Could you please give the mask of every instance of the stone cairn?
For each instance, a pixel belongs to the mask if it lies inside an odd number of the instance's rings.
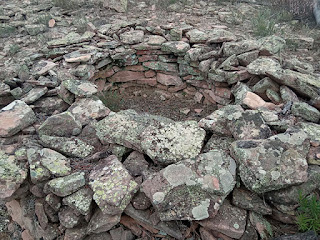
[[[271,239],[273,235],[271,222],[296,224],[295,210],[298,205],[298,193],[311,194],[320,188],[320,111],[320,79],[313,71],[312,66],[293,58],[281,61],[278,54],[285,45],[285,39],[273,36],[255,40],[238,39],[232,32],[218,28],[204,32],[186,24],[178,28],[168,25],[156,28],[147,26],[142,22],[117,22],[96,27],[89,23],[90,30],[81,35],[72,31],[62,38],[51,40],[42,51],[31,56],[30,74],[19,73],[17,77],[0,82],[0,102],[3,107],[0,111],[0,196],[13,220],[21,229],[22,239],[62,239],[67,240],[92,239],[150,239],[151,235],[169,239],[187,239],[196,235],[203,239]],[[172,95],[180,91],[193,96],[196,102],[217,105],[219,109],[198,122],[194,121],[177,122],[170,119],[145,113],[141,114],[129,109],[118,112],[111,112],[95,95],[100,91],[119,89],[147,85]],[[49,115],[47,119],[38,120],[41,114]],[[28,84],[29,88],[20,88],[21,84]]]

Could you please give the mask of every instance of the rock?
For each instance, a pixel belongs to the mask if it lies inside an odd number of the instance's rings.
[[[160,46],[165,42],[167,41],[164,37],[156,35],[152,35],[148,36],[149,39],[147,43],[150,45]],[[179,38],[178,42],[180,40]]]
[[[314,45],[315,39],[311,37],[299,36],[293,36],[285,39],[286,43],[286,44],[289,48],[300,49],[312,49]]]
[[[265,122],[261,115],[258,111],[254,110],[248,110],[240,114],[242,115],[238,118],[234,118],[228,125],[229,128],[233,137],[237,140],[256,139],[265,139],[271,136],[271,130]]]
[[[134,181],[132,177],[117,158],[116,156],[112,155],[100,162],[91,172],[89,178],[89,184],[94,193],[93,198],[97,204],[104,214],[110,214],[112,215],[121,214],[126,207],[129,203],[134,194],[138,189],[138,184]]]
[[[232,206],[226,199],[223,204],[220,208],[218,214],[212,218],[209,218],[205,220],[199,221],[199,224],[207,229],[208,229],[220,232],[230,237],[235,239],[239,239],[243,234],[245,230],[246,224],[247,213],[246,210],[233,206]]]
[[[308,180],[300,185],[288,187],[289,188],[282,189],[275,191],[273,191],[266,193],[265,198],[266,200],[270,201],[275,204],[279,204],[287,206],[294,206],[294,209],[299,203],[299,195],[300,193],[304,196],[308,195],[318,188],[320,184],[318,180],[319,180],[320,176],[320,167],[315,165],[309,165],[308,170]]]
[[[242,104],[249,107],[250,108],[256,110],[254,109],[262,108],[266,108],[270,110],[273,110],[278,106],[273,103],[264,101],[261,97],[256,94],[251,92],[247,92],[245,95],[245,96],[242,101]]]
[[[212,132],[220,135],[231,136],[232,134],[229,127],[228,128],[229,123],[236,119],[240,118],[242,114],[242,112],[244,112],[243,108],[239,105],[230,105],[223,107],[220,109],[215,111],[211,114],[205,118],[201,119],[199,122],[199,126],[207,130],[214,131]]]
[[[184,159],[196,157],[200,153],[205,136],[205,131],[199,127],[195,121],[185,121],[187,122],[164,123],[160,124],[160,126],[150,126],[145,129],[140,135],[141,139],[141,146],[144,152],[154,161],[166,165],[177,162]]]
[[[40,135],[45,135],[61,137],[70,137],[75,135],[79,135],[82,129],[82,124],[78,121],[75,118],[70,112],[64,112],[59,114],[53,115],[46,119],[40,127],[39,126],[38,133]]]
[[[29,25],[25,25],[25,28],[29,35],[34,36],[39,35],[41,33],[45,32],[47,28],[46,25],[42,24],[35,24],[31,25],[27,24]]]
[[[206,33],[196,29],[194,29],[192,30],[187,32],[186,35],[189,39],[190,43],[205,43],[207,41],[208,37],[208,35]]]
[[[79,99],[78,99],[69,107],[68,112],[72,113],[72,114],[77,122],[78,121],[83,125],[81,126],[86,125],[93,119],[100,119],[105,117],[110,113],[110,109],[105,106],[102,102],[102,101],[98,99],[85,98],[81,98]]]
[[[63,86],[72,93],[78,97],[89,97],[97,93],[97,86],[91,82],[90,81],[82,80],[74,80],[70,79],[68,80],[64,80],[62,83]]]
[[[61,225],[67,228],[73,228],[79,224],[80,220],[80,218],[79,213],[78,213],[72,209],[67,207],[65,207],[60,210],[58,215],[59,217],[59,221]]]
[[[40,151],[39,151],[36,149],[31,148],[27,150],[27,155],[30,171],[30,176],[32,183],[36,184],[43,181],[50,179],[51,175],[49,170],[43,166],[41,165],[40,158],[41,158]]]
[[[86,240],[114,240],[110,237],[112,236],[107,232],[103,232],[99,234],[91,234],[84,239]]]
[[[286,59],[283,64],[285,69],[289,69],[297,71],[305,74],[309,74],[314,72],[314,68],[313,68],[312,64],[306,63],[308,62],[303,62],[296,58],[291,58],[293,59]]]
[[[66,197],[64,197],[62,201],[64,205],[67,205],[72,208],[79,212],[83,215],[85,215],[89,214],[92,201],[93,192],[88,188],[82,188],[76,192]]]
[[[217,134],[213,134],[209,140],[206,144],[203,150],[204,153],[213,150],[220,150],[218,149],[228,152],[231,145],[231,143],[235,140],[231,137],[227,137],[221,136]]]
[[[68,175],[71,171],[70,165],[70,161],[66,157],[59,153],[53,150],[47,148],[43,148],[43,149],[39,151],[41,165],[48,169],[50,173],[58,177],[64,176]]]
[[[151,205],[151,203],[148,197],[142,192],[138,192],[138,194],[137,194],[133,197],[132,201],[131,201],[134,208],[140,210],[144,210],[148,209]]]
[[[0,120],[1,124],[0,129],[0,137],[8,137],[12,136],[20,131],[34,123],[36,121],[36,117],[32,109],[24,102],[20,100],[16,100],[11,103],[0,110]]]
[[[48,90],[47,87],[38,87],[31,89],[21,100],[25,102],[26,104],[30,104],[34,102],[44,95]]]
[[[256,212],[262,215],[271,215],[272,213],[272,208],[262,199],[256,194],[245,189],[241,188],[235,188],[232,193],[232,204],[242,209],[244,209]]]
[[[239,171],[241,179],[246,187],[250,190],[259,194],[288,187],[297,184],[307,182],[307,169],[308,167],[306,157],[309,150],[309,142],[307,139],[308,136],[302,131],[296,131],[294,132],[288,132],[281,134],[275,135],[265,140],[255,140],[235,141],[231,146],[231,154],[239,164]]]
[[[173,120],[166,118],[158,116],[147,114],[139,114],[132,110],[125,110],[114,114],[110,114],[102,120],[95,124],[94,126],[97,132],[97,136],[103,144],[112,143],[116,143],[138,151],[143,152],[141,144],[140,134],[150,125],[159,125],[160,122],[173,122]]]
[[[144,32],[140,30],[132,30],[134,31],[125,32],[121,34],[120,35],[120,40],[125,44],[135,44],[143,42],[144,36]]]
[[[52,193],[49,193],[45,198],[45,202],[56,212],[58,212],[61,206],[61,198],[57,196]]]
[[[130,175],[134,176],[134,177],[142,175],[144,171],[146,171],[148,168],[149,164],[145,159],[143,154],[138,152],[139,151],[133,151],[126,159],[123,163],[123,164],[128,171],[129,171]]]
[[[264,57],[260,57],[250,63],[247,67],[247,71],[252,74],[259,75],[265,75],[267,71],[276,71],[280,69],[281,69],[281,67],[280,63],[270,58]]]
[[[173,63],[167,63],[159,61],[151,61],[147,62],[143,62],[143,66],[150,69],[155,70],[167,72],[174,72],[174,73],[178,72],[178,68],[177,64]]]
[[[221,63],[221,65],[217,68],[222,69],[226,71],[233,70],[234,70],[234,67],[239,65],[238,59],[237,58],[235,54],[230,56],[225,60],[225,61]]]
[[[94,148],[92,145],[88,144],[80,139],[75,137],[71,138],[63,137],[59,137],[44,135],[40,135],[40,141],[41,139],[43,145],[47,147],[55,150],[64,154],[68,156],[73,157],[83,158],[88,156],[94,152]]]
[[[221,43],[225,42],[236,41],[237,39],[237,38],[232,32],[222,29],[216,28],[212,30],[208,33],[208,36],[207,43],[211,44],[214,43]]]
[[[271,78],[265,77],[255,84],[252,88],[253,92],[258,93],[256,94],[261,94],[265,93],[267,89],[271,89],[275,91],[279,91],[279,85],[270,79]]]
[[[0,199],[11,197],[14,192],[16,191],[26,178],[27,176],[27,172],[23,168],[19,166],[14,156],[5,154],[4,152],[0,150]]]
[[[255,51],[246,52],[241,54],[237,56],[238,62],[239,60],[240,65],[245,66],[247,66],[248,65],[259,57],[259,51],[257,50],[253,50]]]
[[[56,178],[52,180],[50,180],[47,184],[50,191],[58,196],[64,197],[69,195],[75,192],[80,188],[85,185],[85,183],[84,172],[76,172],[74,173],[64,177]]]
[[[40,61],[34,65],[32,72],[37,76],[45,75],[57,65],[54,62],[45,60],[42,60]]]
[[[135,237],[132,232],[128,230],[124,230],[124,228],[123,227],[120,227],[110,230],[110,233],[113,240],[134,240],[135,238]]]
[[[157,73],[157,82],[158,82],[166,86],[179,86],[183,84],[183,83],[180,77],[179,76],[163,74],[164,73]]]
[[[302,102],[294,102],[291,109],[292,114],[298,117],[301,117],[306,120],[312,122],[318,123],[320,118],[320,112],[315,108],[306,103]]]
[[[278,237],[277,237],[272,240],[318,240],[318,236],[316,232],[312,231],[308,231],[304,233],[297,233],[293,235],[285,235]]]
[[[121,82],[127,82],[141,79],[145,78],[143,72],[124,71],[123,71],[120,71],[116,73],[110,78],[109,77],[109,82],[116,82],[114,83]]]
[[[259,40],[261,43],[261,45],[259,49],[260,52],[259,55],[266,56],[270,56],[279,53],[284,47],[286,43],[286,42],[283,38],[276,36],[272,35],[274,36],[270,36],[259,39]]]
[[[307,123],[301,122],[296,125],[297,130],[298,129],[300,129],[306,133],[312,142],[313,141],[320,142],[320,126],[318,124],[312,123]]]
[[[170,42],[163,43],[161,49],[162,51],[167,52],[174,53],[176,55],[182,55],[187,52],[190,48],[190,45],[188,43],[181,41],[168,41]]]
[[[83,53],[80,51],[75,51],[73,52],[72,52],[63,56],[66,62],[71,63],[80,63],[87,62],[91,59],[92,53]]]
[[[266,71],[267,76],[268,76],[273,80],[277,82],[282,85],[285,85],[295,90],[300,94],[311,98],[315,98],[319,96],[319,94],[318,90],[320,86],[319,78],[315,76],[310,74],[305,74],[294,71],[288,69],[282,70],[284,69],[270,69]]]
[[[212,217],[216,214],[224,199],[233,188],[235,184],[235,175],[236,165],[233,159],[228,156],[225,152],[219,150],[215,150],[207,153],[201,154],[197,157],[192,159],[188,159],[168,166],[142,183],[142,190],[150,199],[153,205],[157,210],[161,221],[180,220],[200,220]]]
[[[146,226],[151,228],[152,229],[157,229],[171,236],[176,239],[184,239],[183,234],[178,225],[175,221],[165,221],[167,222],[158,221],[153,224],[152,218],[153,216],[150,212],[149,210],[143,211],[134,209],[130,203],[127,208],[125,210],[125,214],[127,215]]]
[[[262,216],[261,215],[254,212],[249,212],[249,219],[251,223],[257,231],[261,239],[269,239],[274,236],[273,235],[272,227],[268,221]]]
[[[62,239],[67,240],[83,240],[87,234],[87,227],[85,226],[78,226],[80,227],[71,228],[70,230],[68,227],[65,231],[64,238]]]
[[[232,56],[230,55],[236,54],[236,55],[251,51],[259,49],[261,44],[256,40],[241,40],[243,41],[235,42],[228,42],[224,43],[223,52],[225,56]]]
[[[118,12],[123,13],[127,11],[128,1],[126,0],[119,0],[121,1],[113,0],[103,0],[103,5],[104,7],[113,9],[117,11]]]
[[[101,208],[97,208],[90,221],[87,228],[87,232],[90,233],[100,233],[108,231],[120,222],[120,220],[121,214],[117,215],[102,214],[104,213],[99,209]]]
[[[67,103],[60,98],[58,97],[45,97],[47,98],[42,98],[38,100],[33,104],[34,106],[34,111],[36,112],[40,112],[44,113],[48,115],[52,115],[52,113],[56,111],[58,112],[62,112],[66,110],[69,106]]]
[[[93,39],[91,38],[96,34],[93,32],[88,31],[81,35],[75,32],[71,32],[59,39],[55,39],[47,43],[49,48],[59,47],[64,46],[80,43],[86,41]]]

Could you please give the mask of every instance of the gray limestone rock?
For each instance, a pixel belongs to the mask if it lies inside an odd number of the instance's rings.
[[[135,31],[130,31],[120,34],[120,40],[125,44],[135,44],[143,42],[144,36],[144,32],[140,30],[133,30]]]
[[[258,193],[263,193],[288,187],[297,184],[307,182],[307,172],[308,166],[306,158],[309,148],[309,143],[308,136],[302,131],[287,131],[286,133],[275,135],[265,140],[255,140],[235,141],[231,146],[232,155],[239,165],[239,171],[241,179],[247,188],[252,191]]]
[[[223,50],[224,55],[226,56],[230,56],[234,54],[238,55],[239,54],[240,54],[254,50],[259,49],[261,44],[259,41],[255,40],[241,40],[243,41],[235,42],[228,42],[224,43]]]
[[[190,45],[188,43],[181,41],[171,41],[169,42],[163,43],[162,46],[161,50],[167,52],[171,52],[177,55],[180,55],[185,53],[190,49]]]
[[[49,170],[43,166],[41,165],[40,158],[41,158],[40,151],[36,149],[31,148],[27,150],[27,155],[30,171],[30,176],[32,183],[36,184],[37,183],[50,179],[50,177],[51,175]]]
[[[224,199],[233,188],[235,184],[235,175],[236,165],[233,159],[224,152],[219,150],[215,150],[207,153],[201,154],[197,157],[193,159],[188,159],[168,166],[142,183],[142,190],[150,199],[153,205],[157,210],[162,221],[177,220],[200,220],[212,217],[216,214]]]
[[[68,79],[63,81],[62,84],[65,88],[78,97],[89,97],[97,93],[97,86],[91,82],[90,81],[82,80],[81,81],[79,80]]]
[[[264,57],[260,57],[250,63],[247,67],[247,71],[252,74],[257,75],[265,75],[267,71],[276,71],[280,69],[281,69],[281,67],[280,63],[270,58]]]
[[[236,41],[237,39],[237,37],[231,32],[223,29],[215,28],[211,30],[210,30],[208,34],[207,44],[208,42],[209,44],[216,43],[220,43],[225,42]]]
[[[285,39],[277,36],[272,35],[274,36],[270,36],[259,39],[259,40],[261,43],[261,45],[259,49],[260,51],[259,55],[268,56],[274,55],[275,54],[281,51],[284,47],[286,43]]]
[[[197,29],[193,29],[193,30],[187,32],[186,35],[189,39],[190,43],[204,43],[206,42],[208,38],[208,34],[207,34],[204,32]]]
[[[69,195],[75,192],[80,188],[85,185],[85,183],[84,172],[76,172],[74,173],[64,177],[57,178],[50,180],[47,184],[48,188],[50,191],[58,196],[64,197]]]
[[[117,158],[116,156],[112,155],[100,162],[91,172],[89,178],[89,184],[94,193],[93,198],[103,213],[112,215],[121,214],[126,207],[128,205],[134,194],[138,189],[138,184],[134,181],[132,177],[122,164]]]

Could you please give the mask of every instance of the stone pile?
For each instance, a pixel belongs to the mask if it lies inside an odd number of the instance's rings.
[[[190,239],[192,231],[197,231],[202,239],[269,239],[273,237],[271,221],[295,225],[295,210],[298,205],[298,193],[311,194],[320,189],[320,111],[320,77],[313,73],[312,67],[295,59],[280,60],[278,55],[285,45],[285,40],[275,36],[254,40],[240,39],[229,31],[217,28],[209,31],[202,31],[189,25],[151,27],[145,22],[123,22],[97,26],[87,24],[90,30],[81,35],[74,32],[48,42],[45,48],[29,57],[32,61],[12,78],[7,78],[0,83],[0,143],[0,199],[4,200],[10,216],[22,229],[22,239],[62,239],[66,240],[93,239],[148,239],[148,234],[177,239]],[[199,121],[177,122],[167,118],[146,113],[141,114],[131,109],[115,112],[110,111],[96,96],[99,91],[121,89],[148,84],[161,92],[166,99],[178,92],[193,95],[196,102],[216,105],[219,109]],[[45,119],[38,119],[41,114],[49,116]],[[182,220],[190,221],[188,226]]]

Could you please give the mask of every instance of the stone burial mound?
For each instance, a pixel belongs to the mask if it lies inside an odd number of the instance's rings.
[[[21,232],[21,239],[69,240],[118,239],[239,239],[246,240],[271,239],[279,236],[279,228],[286,225],[296,230],[299,195],[319,194],[320,184],[320,91],[320,79],[311,66],[296,59],[280,60],[279,53],[285,45],[285,40],[275,36],[254,40],[240,39],[229,31],[217,28],[209,31],[202,31],[186,24],[176,27],[169,25],[153,28],[140,21],[124,22],[96,26],[89,24],[90,30],[81,35],[74,32],[48,42],[40,51],[30,56],[30,61],[14,76],[1,81],[0,87],[0,198],[11,217],[10,230]],[[150,86],[164,101],[173,97],[188,95],[198,104],[214,106],[215,110],[198,120],[176,121],[167,117],[129,109],[112,112],[97,96],[99,92],[119,90],[123,92],[136,86]],[[294,239],[317,239],[311,232],[296,235]]]

